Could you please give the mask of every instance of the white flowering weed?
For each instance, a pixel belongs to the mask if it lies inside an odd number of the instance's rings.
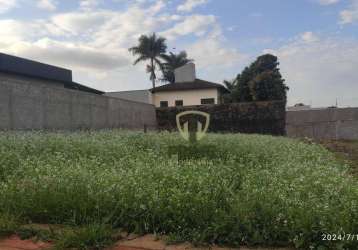
[[[326,242],[322,240],[322,233],[358,233],[358,181],[347,174],[348,168],[335,160],[333,155],[320,146],[307,144],[291,139],[267,136],[234,134],[209,134],[197,147],[215,149],[199,153],[202,157],[179,160],[172,148],[187,146],[177,133],[143,133],[114,130],[113,131],[65,133],[18,132],[10,133],[0,133],[0,214],[11,214],[30,222],[81,225],[88,223],[103,222],[131,231],[169,234],[181,240],[234,245],[250,244],[273,245],[289,245],[305,249],[355,249],[356,242]]]

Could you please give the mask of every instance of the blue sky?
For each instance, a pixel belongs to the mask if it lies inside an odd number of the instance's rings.
[[[225,79],[231,79],[258,56],[264,53],[272,53],[279,57],[281,71],[290,89],[288,101],[290,105],[301,102],[318,106],[327,106],[335,104],[337,98],[340,106],[358,106],[358,0],[166,0],[81,0],[77,1],[41,0],[0,0],[0,51],[72,69],[76,81],[106,91],[112,91],[149,88],[151,84],[146,73],[144,64],[132,66],[133,58],[128,52],[128,48],[136,44],[137,38],[142,34],[156,32],[167,38],[169,50],[174,51],[186,50],[196,63],[198,77],[215,82],[221,82]]]

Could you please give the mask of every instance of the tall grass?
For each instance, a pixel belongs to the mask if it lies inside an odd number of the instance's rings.
[[[61,133],[0,133],[0,213],[21,216],[22,220],[40,223],[83,225],[94,223],[105,223],[131,231],[142,233],[150,232],[168,234],[180,240],[225,244],[236,246],[241,244],[290,245],[305,249],[355,249],[356,241],[322,241],[322,233],[358,233],[358,182],[347,174],[347,167],[338,163],[330,153],[318,145],[310,145],[290,139],[253,135],[210,135],[195,148],[193,157],[185,151],[185,158],[177,155],[175,149],[191,149],[177,134],[162,133],[158,134],[116,131]]]

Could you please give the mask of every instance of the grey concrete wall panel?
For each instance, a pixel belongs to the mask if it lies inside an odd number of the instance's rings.
[[[319,123],[313,124],[313,137],[319,139],[326,139],[328,138],[333,139],[337,139],[336,123],[334,122],[324,122],[326,123],[321,122]]]
[[[92,106],[91,110],[92,114],[91,113],[92,121],[92,128],[96,129],[100,129],[107,128],[109,125],[107,109],[108,111],[108,98],[99,96],[93,98],[92,101],[93,102],[91,106]]]
[[[287,135],[291,137],[308,137],[318,139],[333,139],[358,140],[358,108],[332,108],[330,109],[313,110],[295,111],[288,111],[287,114],[286,125]]]
[[[12,127],[11,120],[11,111],[10,113],[11,107],[11,99],[12,91],[11,87],[8,86],[3,84],[0,84],[0,129],[8,129]]]
[[[41,80],[37,81],[31,78],[28,79],[21,76],[8,75],[0,74],[0,129],[5,130],[12,129],[16,130],[59,129],[95,129],[114,128],[143,129],[145,124],[149,128],[156,129],[156,118],[155,107],[152,105],[92,94],[64,88],[53,84],[46,84],[46,81]]]
[[[348,140],[354,139],[358,139],[358,120],[347,120],[345,121],[341,121],[337,122],[337,136],[339,139]]]
[[[128,91],[114,92],[109,92],[104,94],[107,96],[128,100],[138,102],[147,103],[147,104],[151,103],[152,96],[150,91],[148,90],[136,90],[132,91]]]
[[[44,125],[44,129],[64,129],[72,127],[72,93],[68,94],[65,90],[52,91],[52,88],[44,88],[44,96],[43,96],[45,103],[44,107],[46,116],[45,117]]]
[[[20,129],[43,129],[43,121],[44,116],[43,105],[43,98],[42,100],[43,92],[43,88],[41,87],[33,86],[29,84],[14,84],[12,91],[12,118],[13,128]]]
[[[109,98],[108,101],[108,111],[107,109],[109,127],[112,128],[120,128],[120,116],[121,108],[120,101],[117,100],[112,98]]]

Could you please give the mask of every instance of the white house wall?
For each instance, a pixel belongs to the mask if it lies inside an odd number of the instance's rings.
[[[183,105],[186,106],[197,105],[201,105],[201,99],[208,98],[214,98],[215,100],[215,104],[218,104],[218,90],[216,89],[202,89],[198,90],[188,90],[176,91],[160,92],[153,94],[153,99],[155,107],[159,107],[161,101],[168,101],[168,106],[171,107],[175,106],[175,101],[178,100],[183,100]]]

